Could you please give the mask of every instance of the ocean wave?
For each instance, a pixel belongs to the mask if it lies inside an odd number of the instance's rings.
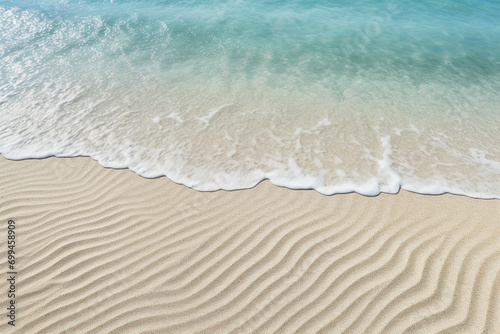
[[[500,29],[493,13],[500,13],[499,6],[484,0],[479,4],[469,1],[446,3],[429,1],[419,4],[403,2],[340,4],[324,4],[319,2],[227,1],[211,4],[201,1],[151,1],[143,2],[83,1],[33,2],[33,1],[6,2],[0,6],[0,59],[0,154],[11,159],[43,158],[49,156],[91,156],[107,167],[128,168],[145,177],[165,176],[194,189],[206,191],[251,188],[266,178],[277,185],[297,189],[314,189],[326,195],[353,191],[367,195],[398,192],[400,188],[422,193],[437,194],[447,192],[483,198],[500,198],[500,148],[497,127],[500,122],[500,47],[496,41]]]

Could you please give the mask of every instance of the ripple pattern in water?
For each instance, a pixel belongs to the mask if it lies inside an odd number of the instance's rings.
[[[500,22],[500,5],[494,1],[334,1],[89,1],[18,1],[0,2],[0,154],[10,159],[87,155],[110,167],[127,167],[146,177],[164,176],[198,190],[237,189],[252,187],[266,177],[276,184],[292,188],[313,188],[325,194],[355,191],[368,195],[397,191],[401,188],[423,193],[450,192],[472,196],[500,198],[500,92]]]

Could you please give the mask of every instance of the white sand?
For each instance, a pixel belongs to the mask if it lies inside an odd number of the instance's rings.
[[[197,192],[163,178],[147,180],[125,170],[105,169],[89,158],[10,161],[0,157],[0,249],[0,267],[5,278],[7,271],[7,220],[16,221],[16,327],[7,325],[7,279],[0,283],[1,333],[308,333],[500,333],[500,200],[480,200],[451,195],[431,196],[402,192],[397,195],[382,195],[370,198],[354,194],[324,196],[312,191],[295,191],[277,187],[265,181],[253,189],[241,191]]]

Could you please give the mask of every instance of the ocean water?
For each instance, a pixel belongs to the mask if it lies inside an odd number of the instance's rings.
[[[500,2],[496,0],[349,1],[197,0],[171,1],[163,0],[0,0],[0,154],[10,159],[40,158],[51,156],[89,156],[110,167],[128,168],[145,177],[167,176],[171,180],[202,191],[251,188],[264,179],[293,189],[314,189],[326,195],[353,191],[367,195],[398,192],[400,188],[425,194],[452,193],[484,198],[500,198]]]

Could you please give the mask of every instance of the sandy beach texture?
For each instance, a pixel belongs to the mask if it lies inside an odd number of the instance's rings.
[[[198,192],[164,178],[144,179],[127,170],[106,169],[90,158],[52,158],[40,160],[10,161],[0,157],[0,235],[2,280],[0,285],[1,333],[487,333],[500,333],[500,201],[475,199],[452,195],[430,196],[402,191],[398,194],[366,197],[355,194],[324,196],[314,191],[294,191],[263,182],[253,189],[238,191]],[[10,218],[16,225],[16,327],[8,325],[6,316],[8,303],[7,223]]]

